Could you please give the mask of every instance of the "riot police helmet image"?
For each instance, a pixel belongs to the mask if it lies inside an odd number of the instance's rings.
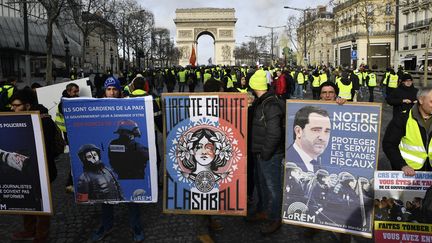
[[[287,162],[285,165],[286,181],[286,185],[285,190],[287,193],[287,197],[296,197],[297,201],[302,201],[304,198],[304,180],[303,171],[296,164],[291,162]]]
[[[203,128],[193,132],[190,140],[190,144],[192,153],[189,158],[182,161],[183,165],[194,173],[198,173],[202,171],[209,171],[214,173],[221,167],[225,166],[230,156],[229,150],[226,155],[223,151],[222,144],[217,144],[218,138],[224,137],[221,133],[213,131],[207,128]],[[216,150],[217,146],[219,148],[217,152]],[[230,145],[226,144],[227,148]]]
[[[293,125],[293,136],[294,142],[287,150],[287,160],[295,163],[304,171],[316,171],[321,163],[321,155],[326,149],[330,138],[331,128],[330,118],[328,112],[320,107],[314,106],[304,106],[296,112]]]
[[[101,150],[93,144],[86,144],[79,147],[78,156],[83,165],[83,172],[78,180],[76,199],[78,202],[97,201],[108,201],[112,200],[115,201],[122,200],[121,191],[117,180],[113,172],[108,168],[104,164],[101,160]]]
[[[119,179],[144,179],[145,171],[149,158],[149,149],[136,140],[142,135],[137,122],[130,120],[122,120],[118,122],[117,130],[113,132],[119,136],[110,142],[108,154],[109,158],[109,162],[114,171],[118,176]]]
[[[315,174],[317,182],[323,185],[327,185],[327,187],[329,182],[329,178],[330,174],[327,171],[323,169],[319,169]]]

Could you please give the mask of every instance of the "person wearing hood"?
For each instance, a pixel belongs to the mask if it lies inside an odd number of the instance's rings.
[[[412,107],[417,101],[417,95],[418,89],[414,87],[412,78],[410,74],[404,74],[401,78],[401,84],[393,91],[389,95],[386,99],[387,103],[393,107],[393,117],[397,116],[401,114],[407,115],[409,111]]]
[[[48,113],[48,109],[43,106],[36,103],[36,98],[33,92],[30,88],[25,88],[25,89],[16,91],[16,92],[11,98],[11,111],[17,112],[38,111],[40,112],[42,128],[43,132],[48,169],[50,182],[53,182],[57,176],[57,170],[55,162],[55,141],[56,125],[52,120]],[[23,215],[23,221],[24,231],[16,232],[11,236],[12,240],[33,240],[33,242],[48,242],[49,230],[51,216],[41,215]]]
[[[101,159],[101,150],[93,144],[84,144],[79,149],[77,154],[83,165],[83,171],[78,180],[76,198],[77,202],[100,201],[98,202],[107,201],[119,201],[123,199],[118,181],[113,171],[104,165]]]

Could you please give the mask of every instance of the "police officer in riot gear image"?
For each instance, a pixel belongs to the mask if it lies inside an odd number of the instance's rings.
[[[136,141],[136,138],[142,137],[137,122],[130,120],[123,120],[119,122],[118,129],[114,133],[118,134],[118,138],[111,141],[109,145],[109,150],[108,154],[111,166],[116,174],[118,175],[118,179],[144,179],[145,171],[149,158],[149,153],[148,148]]]
[[[78,152],[78,156],[83,164],[83,172],[78,181],[77,192],[76,196],[78,202],[84,202],[97,200],[102,201],[117,201],[122,200],[122,195],[120,187],[116,178],[113,172],[102,163],[101,158],[101,150],[93,144],[86,144],[81,146]]]

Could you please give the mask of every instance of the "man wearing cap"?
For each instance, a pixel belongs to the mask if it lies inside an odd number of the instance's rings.
[[[417,97],[418,102],[415,103],[407,115],[398,115],[393,117],[386,130],[383,141],[383,150],[390,162],[393,170],[402,170],[406,176],[414,176],[416,170],[429,171],[431,170],[431,160],[432,156],[430,152],[432,149],[431,136],[432,138],[432,88],[430,87],[419,90]]]
[[[265,235],[270,234],[278,230],[281,225],[282,184],[282,171],[283,149],[284,143],[283,136],[284,132],[283,125],[283,121],[285,109],[274,93],[268,90],[266,74],[265,70],[257,70],[250,79],[249,83],[251,88],[257,97],[252,106],[253,111],[252,114],[251,149],[255,166],[255,180],[258,193],[258,200],[256,214],[250,218],[256,218],[265,219],[267,214],[268,218],[268,222],[261,227],[261,233]]]
[[[417,101],[417,95],[418,89],[414,87],[412,78],[410,74],[403,74],[401,77],[401,84],[392,92],[387,96],[386,100],[388,104],[393,106],[393,117],[398,116],[402,114],[407,115],[409,111]]]

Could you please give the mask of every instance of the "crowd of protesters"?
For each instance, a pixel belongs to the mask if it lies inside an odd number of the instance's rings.
[[[160,95],[164,92],[197,92],[197,87],[202,86],[205,92],[232,92],[247,93],[250,101],[249,113],[248,170],[248,203],[256,205],[246,218],[248,222],[263,222],[260,232],[264,235],[275,233],[281,226],[282,185],[284,142],[284,127],[281,123],[284,110],[280,107],[278,99],[304,99],[311,96],[314,100],[330,100],[342,105],[346,101],[366,101],[366,93],[370,103],[375,101],[374,89],[379,86],[383,91],[382,95],[394,109],[394,114],[406,113],[416,101],[415,89],[410,75],[401,71],[397,73],[389,68],[380,81],[374,71],[364,64],[357,69],[351,69],[347,67],[328,67],[324,65],[317,67],[284,67],[262,66],[250,67],[242,66],[227,67],[223,66],[179,67],[146,70],[141,72],[125,72],[119,75],[96,75],[92,84],[94,97],[118,98],[151,95],[154,99],[155,118],[156,127],[162,128]],[[20,111],[39,110],[43,116],[45,144],[54,140],[53,123],[47,120],[46,108],[38,104],[34,90],[42,86],[36,83],[29,87],[21,89],[16,88],[16,79],[12,77],[0,84],[0,94],[6,97],[7,102],[0,103],[0,110],[20,112]],[[36,242],[47,242],[49,230],[49,216],[24,216],[24,231],[13,233],[12,240],[32,239]],[[113,205],[103,204],[101,226],[89,237],[93,241],[101,241],[113,228]],[[135,242],[140,242],[144,240],[138,204],[129,203],[129,219],[133,232]],[[203,216],[198,223],[206,229],[196,231],[200,242],[213,242],[208,230],[223,230],[222,224],[210,217]],[[68,140],[60,101],[55,122]],[[63,93],[63,97],[79,97],[79,87],[75,84],[69,84]],[[55,179],[56,171],[53,154],[48,150],[48,163],[51,182]],[[386,202],[380,201],[376,206],[383,217],[392,217],[384,210]],[[72,192],[72,177],[65,182],[67,191]],[[161,162],[158,156],[158,169]],[[263,124],[273,124],[268,127]],[[341,237],[341,241],[347,238]]]

